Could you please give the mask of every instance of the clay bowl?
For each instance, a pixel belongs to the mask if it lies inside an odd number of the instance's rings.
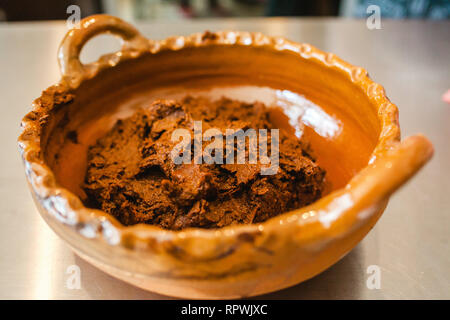
[[[386,97],[382,86],[371,81],[364,69],[350,65],[332,54],[323,52],[307,44],[301,44],[256,33],[238,32],[207,33],[156,41],[146,39],[133,27],[114,17],[100,15],[86,18],[81,23],[81,28],[69,31],[62,43],[58,55],[63,78],[58,84],[47,89],[33,104],[33,110],[24,117],[19,142],[29,184],[38,209],[47,223],[80,256],[111,275],[142,288],[170,296],[189,298],[235,298],[253,296],[292,286],[312,277],[334,264],[353,248],[376,223],[387,204],[389,197],[430,159],[434,150],[429,141],[421,135],[408,138],[401,143],[397,109]],[[181,231],[168,231],[149,225],[124,226],[104,212],[86,207],[81,200],[85,196],[80,186],[85,174],[87,148],[109,129],[117,119],[129,115],[135,108],[150,104],[152,99],[187,95],[226,96],[242,100],[260,100],[274,107],[273,121],[294,134],[301,132],[309,136],[320,165],[326,169],[330,187],[328,194],[310,206],[282,214],[261,224],[231,226],[220,229],[189,229]],[[78,59],[81,48],[91,38],[107,31],[123,39],[122,51],[104,56],[94,63],[84,66]]]

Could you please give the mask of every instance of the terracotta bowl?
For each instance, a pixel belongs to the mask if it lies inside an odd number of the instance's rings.
[[[33,110],[24,117],[19,142],[28,181],[38,209],[49,226],[80,256],[111,275],[142,288],[170,296],[189,298],[234,298],[254,296],[295,285],[320,273],[338,261],[356,245],[376,223],[387,204],[390,195],[416,173],[432,156],[433,147],[421,134],[401,141],[397,108],[386,97],[382,86],[371,81],[364,69],[350,65],[334,55],[320,51],[312,46],[256,33],[238,32],[207,33],[156,41],[146,39],[133,27],[115,17],[99,15],[83,19],[80,28],[69,31],[61,44],[58,55],[62,76],[60,83],[47,89],[33,104]],[[308,135],[319,162],[326,170],[330,187],[326,196],[309,206],[283,214],[259,224],[230,226],[220,229],[188,229],[181,231],[170,231],[149,225],[124,226],[104,212],[83,206],[84,193],[80,186],[85,176],[87,148],[109,129],[118,118],[125,117],[138,107],[148,105],[154,98],[179,97],[187,94],[229,97],[244,100],[260,100],[274,107],[273,120],[283,129]],[[121,51],[101,57],[97,62],[86,65],[79,62],[80,50],[89,39],[101,33],[111,33],[120,37],[123,44]]]

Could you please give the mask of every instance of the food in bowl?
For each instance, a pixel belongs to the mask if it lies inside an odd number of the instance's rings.
[[[150,107],[140,109],[130,117],[118,121],[110,131],[89,149],[87,170],[84,187],[87,197],[87,204],[111,214],[125,225],[140,223],[154,224],[167,229],[179,230],[189,227],[216,228],[239,223],[258,223],[289,210],[300,208],[317,200],[323,192],[325,172],[316,162],[309,144],[304,137],[298,137],[275,127],[271,121],[271,110],[262,103],[246,103],[223,98],[214,102],[206,98],[185,97],[182,101],[164,100],[155,101]],[[187,130],[186,144],[179,157],[188,156],[178,163],[171,153],[181,143],[175,135],[181,129]],[[262,163],[262,156],[273,161]],[[243,159],[239,159],[238,151],[242,152]],[[208,144],[201,143],[207,138]]]
[[[315,276],[335,263],[356,246],[373,227],[382,214],[391,195],[417,172],[432,157],[433,147],[429,140],[420,134],[401,140],[397,107],[386,97],[383,87],[370,79],[366,71],[305,43],[298,43],[279,37],[271,37],[258,33],[226,31],[155,40],[146,39],[134,27],[115,17],[98,14],[81,20],[79,29],[70,30],[63,41],[58,54],[62,76],[60,82],[47,89],[33,104],[33,110],[23,118],[19,146],[24,163],[26,175],[36,205],[45,221],[79,256],[111,275],[139,287],[166,295],[188,298],[234,298],[254,296],[292,286]],[[235,100],[254,97],[270,106],[263,97],[269,91],[290,120],[304,124],[304,133],[333,187],[320,198],[307,206],[277,215],[261,223],[231,225],[220,228],[190,228],[171,230],[144,223],[125,225],[106,212],[87,206],[81,201],[85,196],[82,186],[85,180],[88,149],[107,133],[117,120],[131,115],[136,108],[157,98],[172,99],[173,92],[194,95],[199,87]],[[103,56],[96,62],[84,64],[79,61],[79,53],[88,39],[109,31],[123,39],[121,51]]]

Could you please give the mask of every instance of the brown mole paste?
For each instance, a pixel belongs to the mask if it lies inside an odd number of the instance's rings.
[[[279,130],[279,167],[277,173],[272,175],[262,175],[260,161],[256,164],[209,164],[175,164],[171,157],[171,151],[179,141],[171,142],[174,129],[187,128],[193,135],[194,121],[201,120],[203,133],[209,128],[217,128],[225,134],[226,128],[239,129],[275,129],[269,120],[269,108],[258,102],[249,104],[223,98],[214,102],[204,98],[188,97],[179,102],[160,100],[153,103],[150,107],[136,111],[131,117],[118,121],[108,133],[88,150],[88,166],[83,187],[88,196],[87,204],[111,214],[125,225],[140,223],[157,225],[167,229],[177,230],[189,227],[216,228],[239,223],[255,223],[264,221],[283,212],[310,204],[319,198],[323,192],[325,171],[317,165],[307,142],[283,131]],[[270,139],[267,147],[270,152]]]

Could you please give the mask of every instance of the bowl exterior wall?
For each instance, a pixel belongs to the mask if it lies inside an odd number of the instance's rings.
[[[180,260],[177,266],[178,270],[174,270],[174,265],[173,261],[166,259],[165,255],[151,254],[120,248],[113,248],[107,243],[89,239],[73,232],[52,215],[33,194],[33,197],[41,215],[54,232],[65,241],[78,256],[110,275],[145,290],[168,296],[189,299],[235,299],[255,296],[283,289],[300,283],[313,277],[322,272],[337,262],[353,249],[365,236],[375,224],[385,209],[387,201],[372,207],[374,211],[370,219],[341,238],[322,239],[320,243],[310,244],[307,248],[299,246],[285,246],[273,252],[252,248],[252,255],[250,260],[247,247],[237,248],[233,255],[242,259],[227,260],[226,257],[202,264],[197,272],[193,271],[193,261]],[[217,263],[221,264],[221,273],[216,273]],[[274,242],[284,241],[284,239],[270,239]]]

